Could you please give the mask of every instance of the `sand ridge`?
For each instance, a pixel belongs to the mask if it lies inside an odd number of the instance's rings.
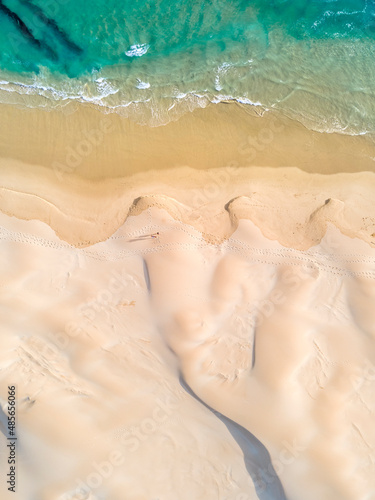
[[[124,222],[129,215],[138,214],[152,206],[163,208],[175,218],[191,225],[203,233],[207,241],[217,243],[225,240],[234,232],[240,219],[252,220],[268,238],[278,240],[283,246],[306,249],[320,242],[329,222],[351,237],[358,237],[371,244],[375,243],[375,212],[371,197],[375,187],[375,174],[368,172],[353,174],[335,174],[328,176],[307,173],[295,168],[250,168],[228,167],[221,169],[198,172],[186,166],[162,173],[156,171],[98,183],[73,177],[65,184],[59,183],[51,172],[40,167],[19,177],[16,163],[3,170],[1,176],[1,207],[3,212],[24,219],[38,219],[50,225],[62,239],[76,246],[88,246],[111,236]],[[38,184],[39,175],[43,175],[44,183]]]

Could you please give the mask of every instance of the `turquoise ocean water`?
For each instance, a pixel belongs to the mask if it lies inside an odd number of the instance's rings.
[[[360,134],[375,132],[375,2],[368,0],[216,0],[207,1],[185,0],[9,0],[0,0],[0,101],[27,106],[58,107],[73,101],[90,102],[102,107],[103,111],[113,111],[132,116],[140,122],[155,125],[166,123],[188,111],[211,102],[233,99],[261,109],[275,108],[316,130]]]

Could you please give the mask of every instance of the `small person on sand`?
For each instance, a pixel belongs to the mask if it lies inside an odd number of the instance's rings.
[[[159,232],[158,232],[151,234],[151,238],[157,238],[159,236]]]

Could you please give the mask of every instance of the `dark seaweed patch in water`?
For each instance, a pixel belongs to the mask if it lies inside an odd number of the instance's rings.
[[[66,33],[59,27],[55,20],[50,18],[46,16],[41,8],[35,5],[28,0],[19,0],[22,4],[27,6],[27,8],[37,16],[47,26],[51,29],[57,38],[59,38],[69,49],[77,54],[81,54],[84,50],[76,44],[70,40]]]
[[[33,36],[31,32],[26,25],[17,14],[12,11],[6,6],[5,6],[1,0],[0,1],[0,11],[2,12],[14,22],[14,23],[25,37],[29,39],[31,43],[32,43],[40,49],[42,45],[40,41]]]
[[[10,18],[25,38],[27,38],[31,44],[35,46],[39,49],[43,49],[52,60],[57,60],[57,56],[55,52],[46,44],[41,42],[41,41],[34,37],[32,33],[26,25],[18,15],[7,7],[7,6],[3,4],[2,0],[0,0],[0,11],[9,18]]]

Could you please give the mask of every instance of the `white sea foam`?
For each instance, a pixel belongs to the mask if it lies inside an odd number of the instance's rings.
[[[239,97],[241,98],[236,98],[236,101],[243,104],[248,104],[254,106],[264,106],[263,103],[262,103],[258,101],[251,101],[250,99],[243,97]]]
[[[215,90],[220,91],[223,89],[223,88],[220,81],[221,76],[226,73],[229,68],[233,67],[233,65],[229,63],[225,62],[218,67],[216,76],[215,77]]]
[[[147,44],[135,44],[130,47],[125,53],[128,57],[140,57],[147,53],[148,50],[150,46]]]
[[[101,77],[94,81],[97,85],[97,88],[101,97],[102,98],[111,95],[115,94],[120,90],[112,84],[106,79],[102,77]]]
[[[148,82],[143,82],[142,80],[138,79],[137,78],[138,82],[136,85],[136,88],[141,89],[146,89],[150,88],[150,83]]]
[[[210,103],[218,103],[232,101],[266,110],[272,108],[278,109],[284,114],[302,123],[309,128],[321,132],[331,133],[335,132],[350,135],[365,135],[372,132],[366,126],[366,120],[362,125],[359,121],[351,127],[337,117],[325,118],[320,114],[314,120],[314,114],[307,114],[290,109],[280,109],[277,103],[268,103],[244,94],[235,95],[217,90],[224,85],[219,78],[234,66],[224,62],[217,70],[216,92],[208,88],[188,90],[183,87],[171,86],[163,88],[162,95],[160,92],[161,88],[153,85],[153,95],[142,91],[151,88],[151,84],[143,76],[131,78],[132,85],[123,79],[122,74],[114,72],[110,75],[104,75],[103,70],[84,75],[79,78],[64,78],[51,73],[45,68],[41,68],[39,74],[28,77],[3,72],[0,81],[0,101],[23,107],[50,109],[64,108],[71,103],[88,103],[96,106],[105,113],[114,112],[133,119],[139,123],[152,126],[164,125],[179,118],[183,114],[206,106]]]

